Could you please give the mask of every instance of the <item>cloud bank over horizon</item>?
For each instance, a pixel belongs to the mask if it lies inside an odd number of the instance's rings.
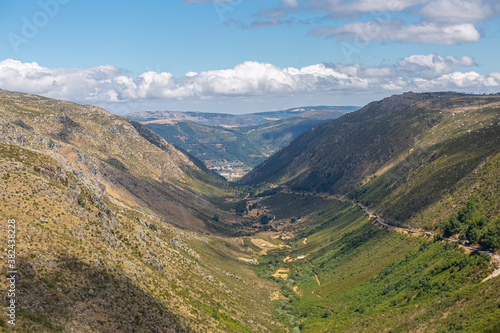
[[[160,100],[168,101],[173,100],[180,101],[191,100],[206,101],[220,98],[237,100],[243,98],[248,100],[272,96],[331,95],[344,95],[370,93],[389,94],[411,90],[418,91],[454,90],[470,92],[493,92],[500,89],[500,72],[491,72],[483,75],[469,68],[477,66],[473,58],[466,56],[458,58],[449,55],[444,57],[434,54],[414,55],[399,59],[395,64],[381,66],[367,66],[358,63],[350,65],[321,63],[299,68],[290,67],[281,68],[269,63],[248,61],[228,69],[197,72],[189,72],[181,77],[175,77],[170,73],[145,72],[135,77],[128,76],[124,70],[112,65],[107,65],[83,68],[50,68],[44,67],[35,62],[25,63],[10,59],[0,62],[0,89],[19,91],[83,103],[115,103]]]

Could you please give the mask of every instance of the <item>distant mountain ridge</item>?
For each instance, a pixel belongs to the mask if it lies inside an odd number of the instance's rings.
[[[279,111],[264,112],[240,115],[214,113],[162,111],[152,112],[138,112],[125,115],[130,119],[141,122],[145,126],[162,137],[169,142],[193,155],[204,162],[208,167],[231,179],[240,177],[249,171],[279,149],[285,146],[292,140],[301,134],[320,123],[339,117],[358,108],[353,106],[308,106]]]
[[[146,122],[165,119],[186,120],[209,125],[242,127],[249,126],[260,125],[281,119],[286,119],[308,111],[327,110],[333,110],[347,112],[353,111],[360,108],[356,106],[307,106],[278,111],[259,112],[246,114],[212,113],[193,111],[142,111],[125,114],[125,117],[138,122]]]

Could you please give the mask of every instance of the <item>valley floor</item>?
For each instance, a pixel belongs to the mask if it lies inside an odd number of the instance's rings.
[[[219,237],[178,229],[157,219],[154,214],[96,198],[71,176],[63,173],[56,177],[36,167],[38,162],[46,167],[56,162],[45,155],[11,146],[3,149],[0,216],[3,222],[14,216],[17,222],[18,259],[21,278],[18,282],[18,327],[24,332],[76,331],[81,332],[139,332],[152,330],[170,332],[330,332],[446,332],[450,331],[477,332],[495,332],[500,318],[500,303],[498,271],[488,255],[460,247],[458,243],[436,238],[429,234],[414,234],[402,229],[384,227],[384,221],[368,208],[333,196],[278,192],[255,198],[243,192],[226,203],[231,213],[245,206],[242,214],[256,223],[247,230],[267,229],[251,236],[235,237]],[[8,319],[3,313],[0,317],[0,330],[9,332]],[[1,244],[7,244],[6,234],[2,233]],[[28,156],[35,167],[24,162]]]
[[[280,156],[298,162],[326,155],[311,166],[297,167],[278,181],[305,192],[294,192],[265,181],[262,188],[229,183],[140,124],[113,115],[101,109],[24,94],[0,91],[0,226],[1,272],[16,268],[16,326],[14,331],[4,310],[0,314],[0,332],[256,332],[260,333],[337,332],[500,332],[500,283],[497,251],[500,247],[500,210],[498,134],[497,108],[486,107],[471,114],[448,115],[447,111],[425,109],[420,102],[411,110],[373,125],[367,116],[348,115],[340,119],[339,132],[326,124],[300,137],[299,149],[314,155],[299,158],[285,149],[273,157],[267,166],[257,167],[247,180],[263,172],[280,170]],[[420,142],[415,139],[428,134],[428,144],[393,155],[389,145],[379,147],[388,161],[379,164],[378,156],[360,155],[333,153],[352,132],[367,133],[358,120],[374,127],[359,145],[387,142],[377,139],[381,125],[387,126],[385,134],[398,133],[390,142]],[[353,164],[364,165],[370,157],[379,169],[375,174],[353,175],[339,192],[359,201],[316,192],[329,191],[345,170],[330,172],[349,158]],[[368,116],[393,110],[391,99],[368,108]],[[15,267],[7,266],[14,253],[8,223],[14,219],[16,224]],[[424,101],[433,96],[411,94],[395,98],[405,103]],[[316,167],[301,184],[289,184],[289,178]],[[330,139],[310,138],[320,128],[339,137]],[[453,105],[470,104],[470,97],[452,94]],[[0,303],[5,309],[15,296],[3,294]],[[4,292],[12,285],[8,279],[0,279]],[[398,118],[404,120],[397,131],[391,127]],[[397,221],[423,225],[426,229],[401,224]],[[308,144],[317,142],[316,153]],[[441,107],[441,94],[435,105]],[[414,128],[411,139],[407,128]]]
[[[277,196],[261,199],[261,205],[267,205],[268,212],[274,212],[281,217],[272,223],[277,229],[283,228],[271,236],[282,238],[291,228],[293,237],[284,241],[290,246],[268,251],[258,259],[259,265],[256,269],[260,277],[281,284],[280,295],[274,295],[275,311],[290,330],[309,332],[337,331],[342,332],[496,332],[500,318],[500,295],[496,290],[499,282],[494,277],[498,271],[497,263],[491,259],[493,254],[486,254],[459,247],[458,243],[433,237],[424,233],[414,233],[398,228],[388,228],[380,225],[369,210],[332,197],[321,196],[328,203],[313,213],[303,216],[304,211],[300,206],[310,199],[306,194],[282,193]],[[287,209],[288,215],[281,215],[279,201],[289,203],[297,209]],[[289,223],[299,215],[301,222]]]

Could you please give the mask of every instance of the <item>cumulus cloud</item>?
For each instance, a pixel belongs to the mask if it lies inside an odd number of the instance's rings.
[[[473,23],[487,18],[493,15],[494,11],[489,4],[485,3],[481,0],[435,0],[427,3],[418,13],[423,16],[432,21],[450,23]]]
[[[0,86],[6,89],[36,93],[51,96],[57,98],[77,97],[79,94],[83,94],[89,98],[102,99],[109,99],[109,95],[106,96],[107,89],[103,89],[106,85],[110,85],[112,80],[120,75],[120,70],[114,66],[103,66],[84,68],[62,69],[50,69],[39,66],[36,62],[30,63],[22,63],[18,61],[8,59],[0,62]],[[98,91],[94,88],[98,86],[102,87]]]
[[[340,26],[332,27],[325,26],[309,31],[309,36],[326,36],[344,39],[353,39],[361,37],[365,40],[382,42],[387,41],[439,44],[446,45],[476,42],[482,37],[478,30],[482,23],[500,12],[500,6],[496,0],[348,0],[282,0],[273,8],[262,8],[252,16],[254,20],[248,26],[253,28],[272,27],[292,22],[322,22],[341,18],[350,22]],[[320,13],[324,16],[315,19],[310,18],[305,21],[296,18],[302,13]],[[360,22],[359,18],[365,19],[366,15],[372,17],[372,21]]]
[[[487,75],[482,75],[471,70],[470,72],[455,72],[448,74],[446,74],[434,79],[424,79],[416,78],[414,81],[416,88],[422,90],[458,89],[479,88],[487,89],[488,88],[498,88],[500,85],[500,73],[496,72],[493,72]]]
[[[397,12],[402,11],[410,7],[426,3],[430,0],[394,0],[390,1],[384,0],[308,0],[307,2],[311,9],[315,11],[327,12],[334,17],[341,17],[362,15],[363,14],[373,12]]]
[[[480,40],[480,34],[473,24],[442,25],[433,23],[418,23],[405,25],[403,21],[394,19],[395,20],[381,21],[359,22],[351,23],[336,27],[324,27],[311,30],[309,34],[315,36],[323,36],[340,39],[353,39],[358,37],[365,41],[392,41],[437,44],[445,45],[458,44],[470,42],[475,42]]]
[[[369,67],[358,64],[349,65],[335,64],[327,64],[328,67],[333,68],[337,71],[353,76],[369,78],[392,79],[396,78],[401,79],[404,77],[407,81],[413,77],[426,78],[435,78],[443,74],[454,72],[456,66],[465,67],[472,67],[477,66],[473,58],[466,56],[460,58],[456,58],[450,55],[444,57],[436,54],[429,54],[427,55],[413,55],[400,59],[393,65],[373,67]]]
[[[430,54],[428,55],[414,55],[398,60],[397,68],[399,73],[416,73],[422,77],[435,77],[444,73],[448,73],[454,70],[454,67],[459,66],[468,67],[477,66],[477,65],[472,57],[464,56],[459,59],[457,59],[449,55],[444,57],[434,54]]]
[[[346,65],[338,64],[319,64],[298,68],[291,67],[281,68],[271,64],[248,61],[229,69],[197,72],[190,72],[181,77],[176,78],[170,73],[146,72],[136,77],[127,76],[117,67],[110,65],[85,68],[61,69],[52,69],[43,67],[36,63],[24,63],[11,59],[0,62],[0,88],[38,94],[50,97],[86,103],[105,103],[154,100],[196,100],[220,97],[231,98],[242,97],[249,98],[266,96],[340,93],[344,94],[385,90],[421,90],[467,88],[491,88],[500,86],[500,73],[480,74],[473,71],[459,72],[456,67],[469,67],[476,66],[474,59],[466,56],[460,57],[431,55],[414,55],[400,59],[396,63],[386,66],[365,66],[361,64]]]

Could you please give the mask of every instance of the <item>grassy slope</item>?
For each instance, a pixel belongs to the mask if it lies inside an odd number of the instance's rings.
[[[257,279],[254,272],[236,258],[253,255],[241,239],[225,239],[179,230],[146,213],[102,199],[83,182],[64,170],[58,162],[49,156],[16,146],[1,143],[0,148],[0,218],[5,224],[9,217],[17,220],[17,261],[22,279],[17,284],[18,326],[24,332],[47,332],[75,330],[81,332],[147,332],[151,331],[242,332],[261,332],[266,326],[272,333],[282,331],[268,306],[269,295],[274,288],[271,283]],[[1,331],[9,331],[3,313],[0,319]],[[7,242],[6,233],[1,233],[0,247],[5,249]],[[2,271],[6,270],[6,261],[2,259]],[[2,288],[6,286],[3,278]]]
[[[494,331],[500,315],[500,295],[494,291],[500,282],[496,279],[483,283],[478,282],[492,271],[489,267],[489,258],[475,253],[467,254],[452,244],[447,244],[422,237],[416,237],[385,230],[373,225],[360,210],[345,203],[338,202],[320,213],[311,215],[304,229],[290,243],[293,249],[274,252],[262,261],[257,271],[263,277],[280,282],[283,300],[275,301],[275,312],[291,327],[299,327],[305,332],[324,332],[329,330],[350,332],[375,331],[398,332],[405,331],[446,332],[450,331],[479,332],[490,330]],[[279,268],[289,268],[287,279],[270,277]],[[281,261],[285,256],[293,258],[304,255],[306,259],[289,262]],[[296,211],[290,210],[290,216],[297,215]]]
[[[251,126],[230,128],[199,123],[191,121],[174,121],[168,124],[150,123],[145,123],[145,126],[164,138],[169,142],[187,151],[201,160],[217,164],[241,162],[247,167],[254,167],[264,161],[268,156],[286,145],[298,136],[316,125],[326,121],[340,117],[345,112],[328,110],[316,110],[306,112],[293,117],[259,125]]]
[[[265,155],[264,149],[255,142],[251,141],[236,129],[227,128],[216,126],[201,124],[189,121],[178,121],[174,125],[166,124],[145,124],[145,126],[176,146],[186,150],[196,157],[204,161],[228,161],[225,163],[232,163],[240,161],[247,165],[253,166],[261,162]]]
[[[465,204],[471,195],[478,194],[482,203],[496,193],[494,189],[500,180],[497,175],[500,133],[500,115],[500,96],[479,96],[435,93],[431,94],[406,94],[371,103],[360,111],[351,113],[339,119],[318,126],[298,138],[288,146],[243,178],[243,183],[276,182],[285,184],[297,190],[316,191],[344,194],[381,210],[386,216],[407,224],[433,228]],[[497,204],[490,202],[481,212],[480,217],[496,220],[498,216]]]
[[[407,94],[372,104],[360,111],[317,127],[302,136],[246,177],[245,182],[272,181],[287,184],[291,189],[345,194],[380,210],[391,222],[422,226],[470,240],[494,251],[500,248],[500,225],[497,189],[499,185],[499,117],[498,96],[447,96]],[[351,332],[373,331],[400,332],[495,332],[499,330],[500,311],[499,278],[480,282],[492,269],[489,257],[466,252],[454,244],[387,231],[371,224],[358,208],[339,203],[328,210],[308,216],[306,228],[295,227],[297,233],[292,250],[277,252],[267,258],[258,271],[261,276],[280,282],[284,299],[276,302],[276,311],[290,327],[299,327],[306,332],[342,331]],[[286,280],[270,276],[277,268],[289,269]],[[275,196],[274,206],[291,201],[283,193]],[[305,256],[304,260],[282,262],[283,257]],[[290,217],[300,214],[290,207]]]
[[[181,152],[160,137],[139,124],[118,116],[113,115],[105,110],[92,106],[86,106],[25,94],[0,91],[0,106],[3,111],[0,115],[0,138],[5,142],[10,142],[31,148],[49,154],[59,161],[66,170],[70,170],[85,181],[98,194],[109,195],[112,200],[128,206],[153,212],[166,221],[183,227],[202,232],[210,232],[206,224],[216,214],[222,217],[219,231],[223,231],[222,222],[226,222],[230,225],[241,223],[242,219],[235,219],[229,214],[220,210],[214,203],[224,197],[233,195],[225,181],[209,171],[199,162]]]
[[[266,150],[267,156],[284,147],[294,139],[311,128],[319,124],[329,120],[338,118],[346,113],[339,111],[317,110],[315,111],[309,111],[293,117],[273,122],[265,125],[240,128],[238,130],[248,137],[253,142],[259,142]]]

